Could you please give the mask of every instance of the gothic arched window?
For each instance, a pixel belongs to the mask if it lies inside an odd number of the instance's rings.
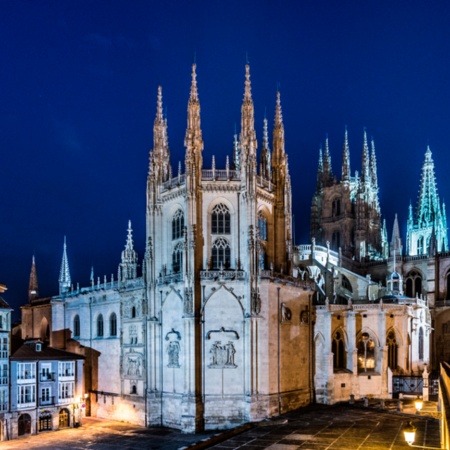
[[[182,211],[178,210],[174,215],[172,221],[172,240],[175,240],[180,238],[183,237],[184,221],[184,215]]]
[[[172,269],[174,273],[179,273],[182,269],[183,248],[183,246],[181,242],[176,245],[174,250],[172,254]]]
[[[395,371],[397,369],[398,353],[398,345],[397,345],[395,332],[392,330],[390,330],[387,335],[386,342],[387,347],[388,345],[388,366],[391,370]]]
[[[219,204],[214,207],[212,211],[211,222],[211,234],[230,234],[230,226],[231,218],[229,210],[224,204]]]
[[[341,215],[341,200],[339,199],[335,199],[332,203],[332,217],[337,217]]]
[[[212,269],[218,269],[222,268],[226,269],[230,267],[230,259],[231,253],[229,244],[227,240],[223,238],[219,238],[214,241],[212,248]]]
[[[103,318],[102,314],[99,314],[98,318],[97,316],[97,337],[103,337],[104,335],[104,325]]]
[[[336,331],[334,334],[332,343],[333,363],[333,369],[346,369],[346,358],[345,345],[343,335],[341,331]]]
[[[417,254],[420,255],[424,254],[425,253],[424,244],[424,240],[423,236],[422,236],[418,238],[417,243]]]
[[[74,317],[73,324],[74,336],[77,337],[81,336],[80,335],[80,319],[79,315],[77,315]]]
[[[408,298],[409,297],[413,298],[422,294],[422,278],[420,274],[416,271],[411,271],[408,275],[406,279],[406,290],[405,294]]]
[[[132,306],[131,311],[131,318],[135,318],[136,316],[136,307],[134,306]]]
[[[418,359],[421,361],[423,361],[424,357],[424,335],[423,328],[421,327],[419,328],[418,339]]]
[[[267,224],[267,220],[261,212],[258,216],[258,226],[259,238],[264,241],[268,241]]]
[[[115,313],[112,313],[110,316],[110,336],[117,336],[117,317]]]
[[[374,342],[369,333],[365,332],[360,335],[359,340],[357,345],[358,359],[358,372],[362,372],[373,371],[375,368],[375,346]]]
[[[337,251],[341,245],[340,242],[340,232],[338,231],[334,231],[332,235],[332,241],[331,246],[332,244],[332,249]]]

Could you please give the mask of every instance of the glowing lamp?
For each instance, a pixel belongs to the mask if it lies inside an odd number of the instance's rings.
[[[407,426],[403,429],[405,441],[407,442],[407,444],[411,446],[414,442],[415,438],[416,429],[415,425],[414,427],[410,421]]]
[[[420,414],[420,412],[423,406],[423,401],[419,398],[414,402],[416,410],[416,414]]]

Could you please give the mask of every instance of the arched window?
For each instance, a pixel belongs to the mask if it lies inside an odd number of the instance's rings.
[[[341,245],[340,242],[340,232],[338,231],[334,231],[332,235],[332,241],[331,246],[332,244],[332,249],[337,251]]]
[[[448,300],[450,299],[450,272],[449,272],[446,277],[446,295],[445,299]]]
[[[398,358],[397,360],[398,354],[398,345],[397,345],[395,332],[392,330],[390,330],[387,335],[386,342],[387,347],[388,345],[388,367],[394,372],[397,368],[398,362],[397,364]]]
[[[134,385],[131,385],[131,392],[129,393],[133,394],[137,394],[137,389],[136,385],[132,384]]]
[[[229,210],[224,204],[219,204],[214,207],[212,211],[211,224],[211,230],[212,234],[230,234],[230,214]]]
[[[405,294],[408,298],[409,297],[413,298],[422,294],[422,278],[420,274],[416,271],[412,270],[408,275],[406,279],[406,290]]]
[[[333,363],[333,367],[335,370],[340,369],[346,369],[346,358],[345,345],[342,332],[337,330],[334,334],[332,343]]]
[[[178,210],[174,215],[172,221],[172,240],[175,240],[183,237],[184,221],[184,215],[182,211]]]
[[[73,324],[74,336],[77,337],[81,336],[80,335],[80,319],[79,315],[77,315],[74,317]]]
[[[336,217],[340,216],[341,212],[341,203],[340,199],[334,199],[332,203],[332,217]]]
[[[424,359],[424,335],[423,328],[421,327],[419,328],[418,339],[418,359],[421,361],[425,360]]]
[[[212,270],[217,269],[224,268],[226,269],[230,267],[230,248],[229,244],[227,240],[223,238],[219,238],[214,241],[212,248]]]
[[[172,267],[173,273],[179,273],[182,269],[183,248],[183,245],[180,241],[175,247],[175,248],[172,254]]]
[[[365,332],[360,335],[357,347],[358,355],[358,372],[362,372],[373,371],[375,368],[375,346],[374,342],[369,333]]]
[[[136,308],[134,305],[131,310],[131,318],[135,318],[136,316]]]
[[[97,337],[103,337],[104,333],[104,325],[103,318],[102,314],[99,314],[98,318],[97,316]]]
[[[259,238],[264,241],[268,241],[267,226],[267,220],[261,212],[258,216],[258,224]]]
[[[112,313],[110,316],[110,336],[117,336],[117,317],[115,313]]]
[[[420,255],[424,254],[425,253],[424,244],[424,240],[423,236],[422,236],[418,238],[417,243],[417,254]]]

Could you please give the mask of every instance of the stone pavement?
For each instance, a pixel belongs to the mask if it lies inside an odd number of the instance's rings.
[[[193,435],[187,435],[172,429],[154,427],[144,428],[121,422],[91,418],[84,418],[82,427],[39,433],[41,434],[0,443],[0,449],[14,449],[79,450],[84,449],[115,450],[147,449],[172,450],[179,449],[200,450],[208,448],[221,449],[229,449],[311,450],[396,449],[400,450],[409,448],[403,438],[402,428],[410,419],[417,428],[417,435],[415,444],[439,447],[439,423],[437,419],[413,414],[413,406],[405,407],[406,413],[382,410],[377,406],[380,402],[371,402],[370,407],[343,405],[328,406],[316,405],[291,412],[274,419],[256,424],[250,424],[224,432],[206,432]]]

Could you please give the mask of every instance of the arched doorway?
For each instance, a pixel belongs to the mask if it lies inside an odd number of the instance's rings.
[[[59,414],[59,428],[65,428],[70,426],[70,414],[68,410],[66,409],[62,409]]]
[[[18,419],[18,436],[22,436],[26,434],[31,434],[31,419],[30,415],[26,414],[22,414]]]
[[[38,427],[39,431],[44,431],[53,429],[52,428],[52,415],[50,411],[44,411],[40,414],[39,419],[39,423]]]

